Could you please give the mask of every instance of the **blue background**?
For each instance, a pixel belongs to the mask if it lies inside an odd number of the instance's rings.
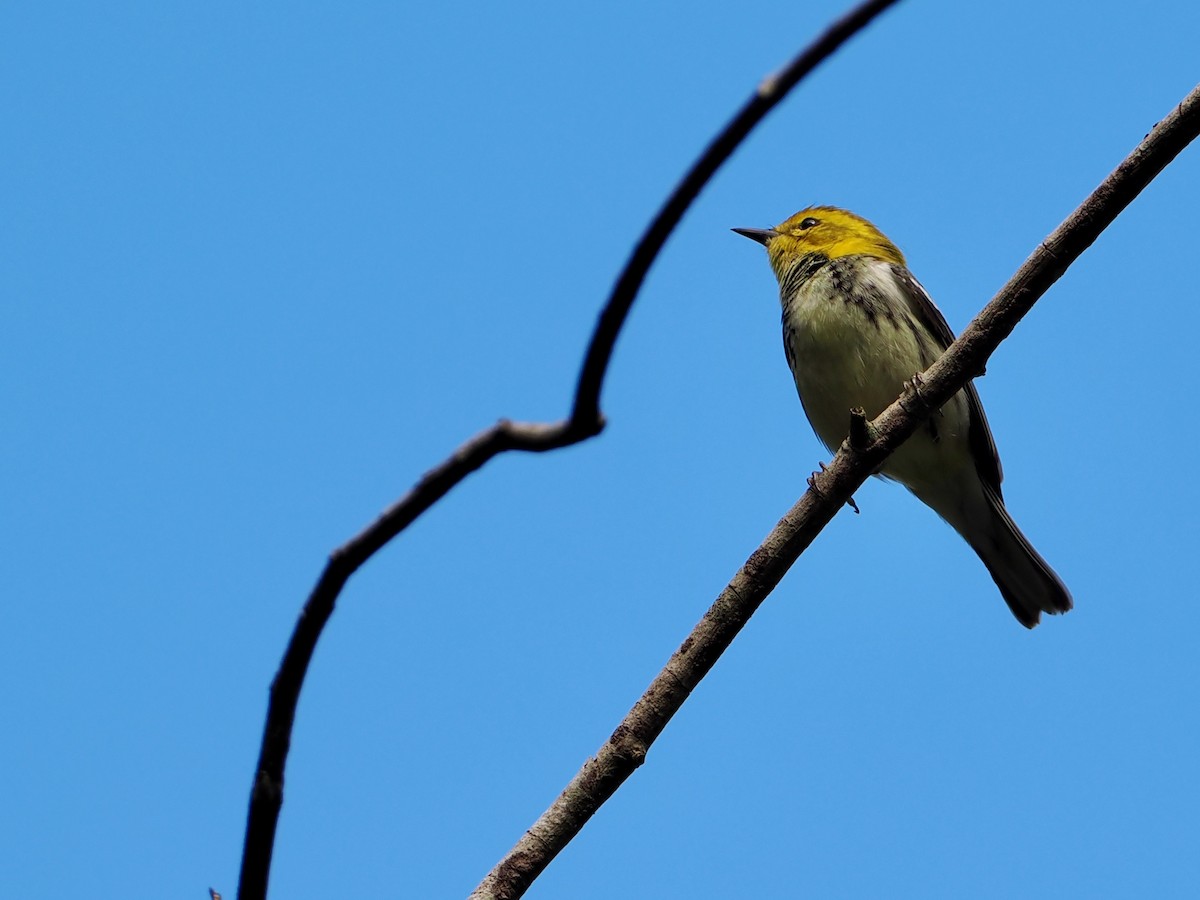
[[[465,439],[502,416],[545,421],[564,415],[593,320],[635,238],[689,163],[756,85],[844,9],[841,3],[482,4],[45,4],[8,4],[0,14],[2,329],[4,624],[0,631],[5,882],[14,897],[202,897],[208,884],[232,897],[268,686],[297,613],[326,556]],[[956,329],[961,329],[1030,252],[1198,81],[1195,3],[989,4],[913,1],[899,5],[801,86],[718,174],[657,262],[617,349],[603,399],[610,426],[599,440],[547,456],[504,456],[467,481],[353,578],[319,647],[299,709],[272,879],[273,897],[464,897],[600,744],[825,456],[802,416],[779,346],[777,292],[761,251],[727,229],[770,226],[810,202],[846,205],[892,236]],[[1000,348],[979,385],[1005,464],[1009,510],[1074,591],[1078,610],[1028,633],[1013,620],[978,559],[937,517],[896,486],[872,481],[799,562],[623,787],[533,887],[529,897],[1194,896],[1200,891],[1196,563],[1196,253],[1200,147],[1189,148],[1099,240]]]

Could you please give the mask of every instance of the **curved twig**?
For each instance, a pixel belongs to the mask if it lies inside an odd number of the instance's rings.
[[[645,759],[648,748],[801,553],[885,458],[983,367],[990,355],[1045,292],[1158,173],[1200,133],[1200,86],[1196,87],[1037,249],[949,348],[921,377],[922,404],[908,404],[915,412],[906,411],[904,396],[891,405],[858,436],[868,443],[846,441],[829,466],[815,475],[813,484],[748,559],[596,755],[587,762],[550,807],[472,893],[471,900],[509,900],[522,896],[532,881]]]
[[[600,409],[600,394],[615,343],[648,270],[674,227],[711,177],[756,124],[807,74],[896,0],[868,0],[837,22],[775,77],[769,78],[714,140],[669,197],[636,246],[602,310],[580,372],[570,418],[556,423],[516,423],[503,421],[468,440],[357,536],[333,552],[302,610],[271,688],[266,721],[250,799],[238,893],[239,900],[263,900],[266,895],[274,839],[283,797],[284,772],[299,694],[319,637],[347,580],[362,564],[471,473],[498,454],[510,450],[542,452],[575,444],[599,434],[605,425]]]
[[[751,131],[803,78],[897,0],[872,0],[863,3],[835,22],[781,71],[765,79],[755,93],[711,143],[672,193],[638,243],[615,285],[609,300],[601,314],[581,370],[571,420],[588,420],[598,414],[602,383],[617,337],[648,270],[684,213],[713,175]]]

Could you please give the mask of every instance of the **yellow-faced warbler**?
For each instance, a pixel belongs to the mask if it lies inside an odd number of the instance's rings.
[[[830,206],[805,208],[773,229],[732,229],[764,245],[780,288],[785,353],[805,412],[819,439],[835,453],[849,430],[850,409],[861,406],[872,419],[900,396],[904,383],[929,367],[954,340],[953,332],[924,289],[911,274],[899,249],[870,222],[847,211]],[[979,555],[1016,618],[1029,629],[1038,623],[1041,612],[1060,613],[1073,607],[1066,587],[1014,524],[1002,503],[1001,468],[994,441],[975,388],[970,382],[889,457],[879,475],[898,481],[949,523]]]

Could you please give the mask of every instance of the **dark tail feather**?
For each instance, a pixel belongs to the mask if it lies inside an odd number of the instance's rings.
[[[986,566],[1015,617],[1028,629],[1038,624],[1042,612],[1057,614],[1070,610],[1073,605],[1071,595],[1065,585],[1019,530],[1007,512],[1001,499],[989,486],[982,485],[991,513],[990,527],[978,529],[966,538]]]

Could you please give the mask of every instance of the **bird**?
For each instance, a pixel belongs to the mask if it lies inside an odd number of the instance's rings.
[[[954,334],[924,288],[911,273],[899,248],[865,217],[835,206],[810,206],[770,229],[736,228],[731,230],[764,246],[779,286],[785,354],[804,410],[817,437],[834,453],[848,434],[851,408],[861,408],[871,420],[899,397],[905,385],[927,369],[954,340]],[[875,474],[900,483],[956,530],[983,562],[1016,620],[1029,629],[1038,624],[1042,613],[1064,613],[1073,607],[1071,595],[1061,579],[1031,545],[1006,510],[1001,491],[1002,471],[995,443],[975,386],[969,382],[895,451]]]

